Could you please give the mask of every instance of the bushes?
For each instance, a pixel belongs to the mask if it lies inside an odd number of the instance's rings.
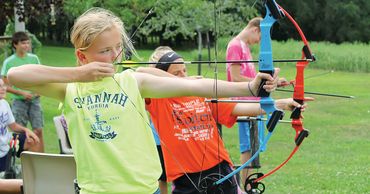
[[[368,44],[356,42],[354,43],[347,43],[337,44],[326,42],[311,42],[310,45],[311,49],[317,60],[316,62],[310,64],[310,68],[345,71],[348,72],[359,72],[370,73],[370,47]],[[301,59],[301,50],[303,46],[303,42],[292,40],[286,41],[273,41],[273,55],[274,59]],[[220,38],[218,41],[218,60],[224,60],[228,41],[230,40],[230,36],[226,38]],[[259,46],[255,44],[251,49],[252,54],[254,59],[258,59],[259,50]],[[192,59],[197,59],[198,52],[194,50],[192,53]],[[293,64],[282,63],[275,66],[282,66],[287,65],[292,66]],[[202,55],[207,57],[207,51],[203,48]],[[214,48],[212,48],[211,53],[212,59],[214,59]]]
[[[361,72],[370,73],[370,48],[368,44],[360,43],[357,42],[353,43],[347,43],[337,44],[326,42],[311,42],[310,45],[311,49],[317,60],[316,62],[310,64],[310,68],[314,68],[332,70],[336,70],[350,72]],[[302,49],[303,44],[298,41],[289,40],[282,42],[273,41],[273,52],[274,58],[279,59],[285,59],[300,58],[301,56],[300,50]],[[258,48],[253,48],[254,55],[257,60],[258,57]]]

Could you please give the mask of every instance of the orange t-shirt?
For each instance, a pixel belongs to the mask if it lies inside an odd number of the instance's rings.
[[[150,112],[153,123],[158,132],[161,142],[167,177],[168,181],[172,181],[186,173],[194,173],[209,169],[224,160],[232,164],[224,145],[218,133],[217,125],[215,121],[217,116],[216,111],[218,110],[218,122],[230,128],[236,121],[236,117],[231,115],[236,103],[219,103],[217,109],[215,103],[207,103],[204,98],[198,97],[179,97],[177,98],[151,99],[147,99],[147,110]]]

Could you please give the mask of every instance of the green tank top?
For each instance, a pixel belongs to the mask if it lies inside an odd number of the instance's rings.
[[[158,187],[158,179],[161,173],[161,166],[153,136],[150,128],[144,102],[138,89],[137,80],[133,77],[131,69],[114,75],[115,81],[112,77],[105,78],[101,81],[85,83],[71,83],[67,85],[65,101],[65,114],[67,123],[69,127],[69,135],[75,158],[77,167],[77,179],[81,190],[81,194],[87,193],[92,194],[102,193],[107,194],[114,193],[147,194],[154,193]]]

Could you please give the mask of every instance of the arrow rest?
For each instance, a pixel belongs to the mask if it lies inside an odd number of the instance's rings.
[[[263,183],[259,182],[255,182],[255,180],[265,175],[262,173],[254,173],[247,177],[246,181],[244,185],[244,188],[247,194],[260,194],[264,193],[265,189],[265,185]]]

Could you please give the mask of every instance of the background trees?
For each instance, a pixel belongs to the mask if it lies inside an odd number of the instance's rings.
[[[26,28],[42,40],[49,43],[69,44],[69,32],[75,18],[89,8],[94,6],[108,9],[120,16],[123,20],[129,33],[133,33],[151,8],[155,11],[148,17],[135,36],[135,41],[137,45],[144,43],[183,45],[189,43],[194,45],[199,36],[213,38],[215,34],[215,7],[216,7],[217,36],[231,36],[239,32],[246,24],[249,19],[265,11],[259,2],[252,7],[254,0],[241,1],[237,0],[112,0],[87,0],[83,1],[77,0],[26,0],[24,4],[24,19],[26,23]],[[299,23],[310,40],[321,41],[330,41],[336,43],[358,41],[368,43],[370,39],[370,1],[366,0],[308,0],[302,1],[290,0],[278,1]],[[13,9],[17,1],[11,0],[2,0],[0,4],[0,35],[4,34],[7,24],[14,22],[14,13]],[[281,40],[297,36],[292,25],[285,20],[274,27],[274,38]],[[54,6],[54,12],[51,11]]]
[[[335,43],[359,41],[368,43],[370,40],[370,1],[366,0],[307,0],[303,1],[287,0],[279,2],[279,3],[290,12],[295,19],[299,22],[305,33],[310,40],[335,42]],[[282,28],[292,28],[287,25]]]

